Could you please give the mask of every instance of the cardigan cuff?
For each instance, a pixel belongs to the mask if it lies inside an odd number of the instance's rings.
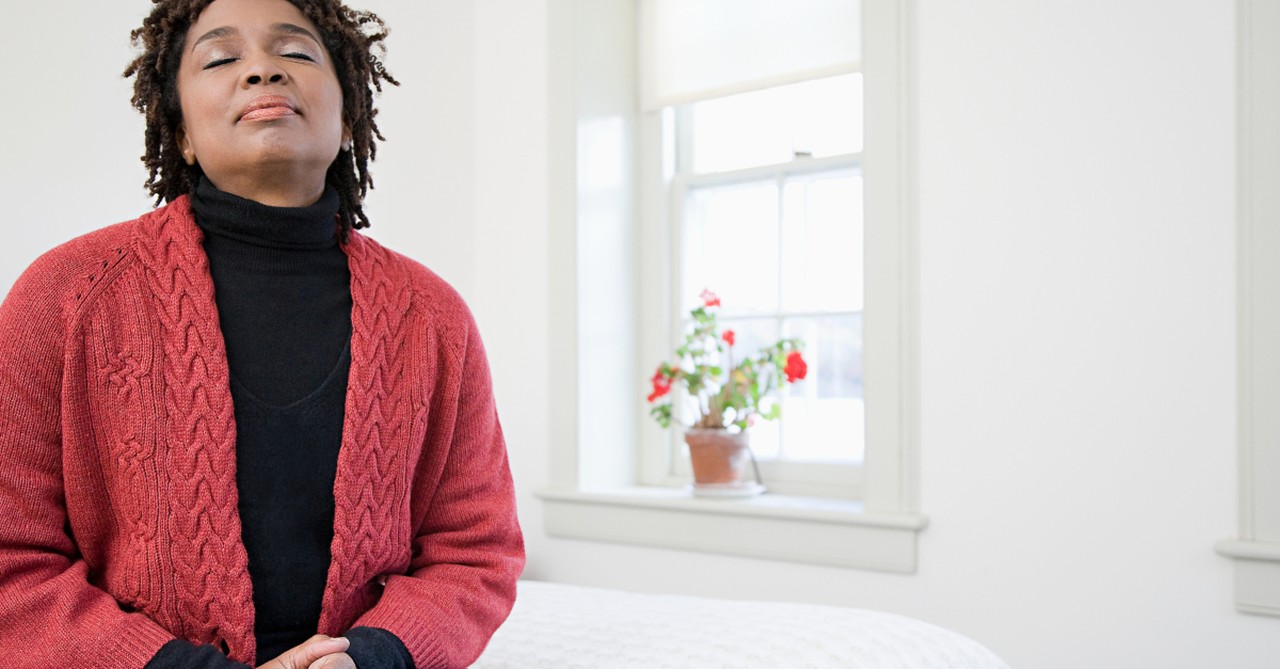
[[[359,621],[366,626],[384,629],[395,629],[397,638],[408,641],[416,647],[410,652],[415,666],[424,669],[435,669],[448,666],[449,651],[440,638],[441,634],[447,636],[451,631],[437,629],[428,619],[439,620],[424,612],[422,605],[408,613],[395,606],[388,606],[388,598],[385,594],[380,603],[360,617]]]
[[[343,635],[351,642],[347,653],[355,662],[357,669],[415,669],[413,658],[404,644],[395,634],[385,629],[361,626],[353,628]]]
[[[107,633],[112,639],[98,656],[96,662],[87,665],[88,669],[112,669],[122,666],[142,666],[156,651],[174,637],[151,620],[139,614],[130,614],[122,621],[118,619],[120,611],[117,605],[112,607],[94,607],[86,612],[87,627]]]

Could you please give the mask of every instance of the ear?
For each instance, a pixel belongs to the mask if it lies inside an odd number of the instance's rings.
[[[344,151],[350,151],[352,147],[352,133],[348,125],[344,122],[342,127],[341,146]]]
[[[187,165],[196,165],[196,156],[194,148],[190,139],[186,132],[184,123],[180,123],[174,132],[174,140]]]

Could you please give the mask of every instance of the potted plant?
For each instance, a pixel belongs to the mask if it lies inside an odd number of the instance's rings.
[[[781,407],[771,396],[771,391],[804,378],[807,373],[807,364],[801,354],[802,342],[795,338],[785,338],[750,355],[735,355],[735,332],[730,329],[720,331],[717,320],[720,299],[709,289],[700,294],[703,304],[690,312],[692,320],[681,345],[676,349],[676,362],[661,362],[651,379],[652,389],[647,398],[651,415],[664,428],[679,420],[674,411],[670,391],[681,386],[690,402],[697,405],[697,419],[686,425],[684,438],[688,446],[695,479],[694,493],[706,496],[740,496],[757,494],[764,490],[757,470],[754,481],[743,480],[747,461],[755,463],[748,444],[748,429],[758,419],[772,420],[780,417]]]

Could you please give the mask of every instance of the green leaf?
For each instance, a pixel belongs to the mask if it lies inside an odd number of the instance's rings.
[[[650,410],[651,416],[659,423],[661,427],[666,428],[670,427],[672,407],[669,402],[653,406]]]
[[[687,372],[684,375],[684,379],[687,387],[690,394],[698,394],[705,386],[701,377]]]

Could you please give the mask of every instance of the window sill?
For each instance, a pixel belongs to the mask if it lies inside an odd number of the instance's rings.
[[[633,544],[795,562],[914,574],[917,558],[917,535],[927,524],[927,517],[915,514],[893,514],[866,512],[861,502],[768,494],[748,499],[718,499],[696,498],[679,488],[631,487],[594,491],[545,489],[536,494],[544,501],[546,530],[553,537]]]
[[[1235,563],[1235,592],[1236,608],[1241,612],[1265,615],[1280,616],[1280,543],[1272,543],[1241,540],[1222,540],[1215,547],[1219,554],[1233,559]]]

